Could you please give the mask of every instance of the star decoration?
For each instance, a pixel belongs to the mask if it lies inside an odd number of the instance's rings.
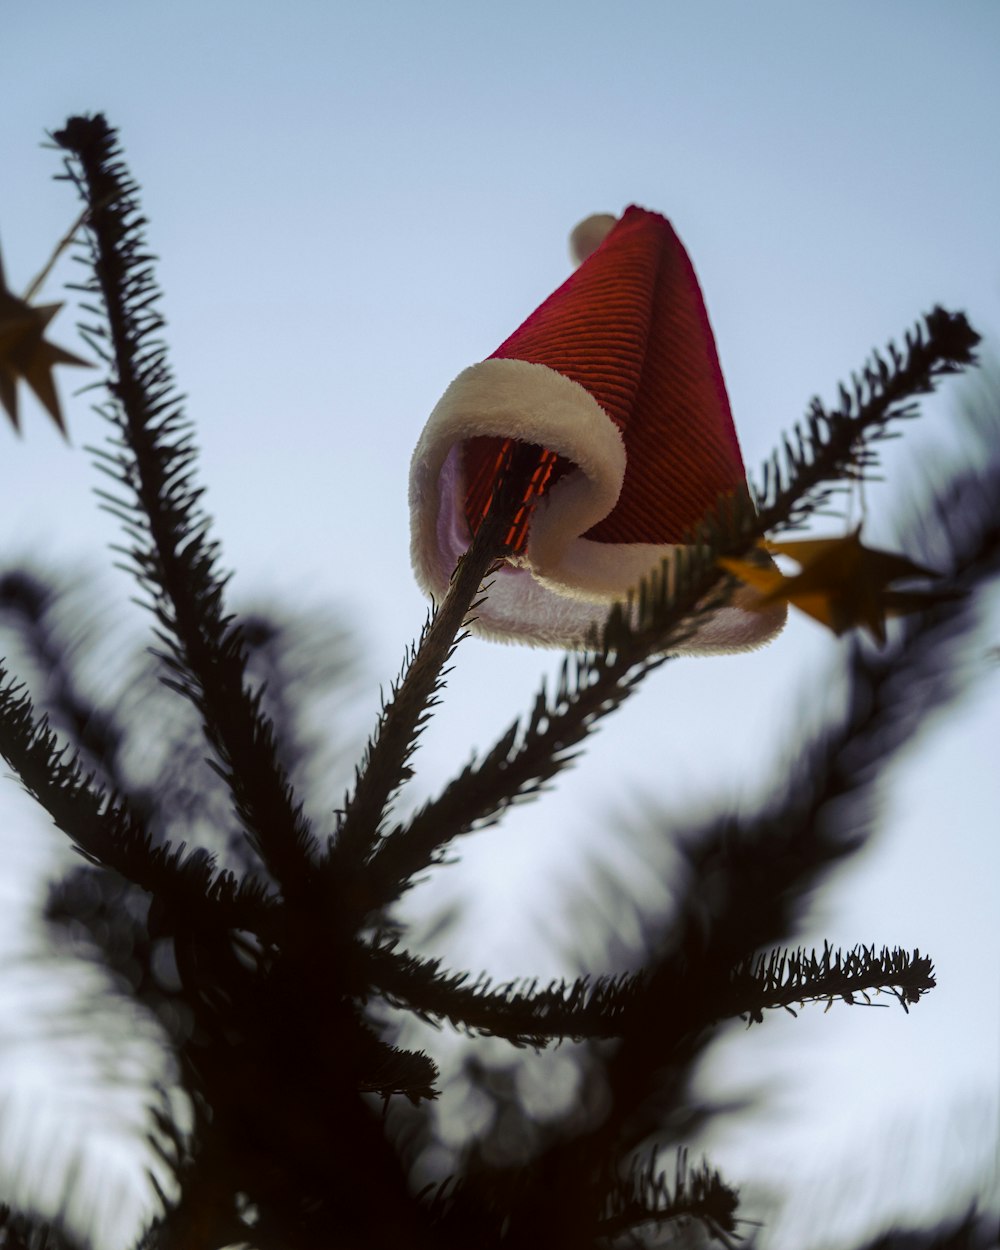
[[[49,341],[43,336],[49,324],[61,308],[62,304],[33,305],[8,290],[0,261],[0,402],[10,418],[15,428],[19,430],[17,383],[22,380],[32,389],[64,435],[66,431],[52,373],[54,365],[65,364],[88,367],[90,363]]]
[[[762,543],[768,552],[789,557],[799,565],[802,572],[788,577],[773,566],[765,567],[749,559],[720,558],[718,564],[758,592],[760,608],[784,600],[813,618],[839,636],[857,626],[865,628],[879,644],[885,644],[887,618],[923,610],[938,602],[958,597],[952,590],[894,589],[891,585],[897,581],[940,576],[901,555],[864,546],[860,526],[847,535],[831,539],[811,539]]]

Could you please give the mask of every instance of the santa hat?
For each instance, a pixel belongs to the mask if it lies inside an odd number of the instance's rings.
[[[431,414],[413,456],[410,480],[412,555],[417,578],[425,590],[439,600],[486,509],[504,452],[512,440],[536,445],[550,454],[540,456],[536,506],[478,610],[473,632],[489,638],[571,648],[579,646],[644,577],[672,558],[696,524],[716,508],[722,495],[747,497],[745,472],[705,306],[689,257],[666,218],[633,205],[618,219],[603,214],[580,223],[571,237],[579,267],[489,358],[468,368],[455,379]],[[706,615],[677,650],[700,653],[740,650],[762,644],[781,629],[785,607],[751,608],[752,592],[738,592],[733,602]]]

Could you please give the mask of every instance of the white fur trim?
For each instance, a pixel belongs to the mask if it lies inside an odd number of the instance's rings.
[[[540,444],[579,466],[573,478],[582,480],[565,521],[557,511],[548,525],[548,550],[555,552],[607,515],[615,505],[624,479],[625,453],[621,436],[613,422],[585,389],[547,366],[520,361],[491,359],[469,367],[451,384],[431,414],[412,458],[410,481],[412,553],[419,582],[437,598],[444,594],[457,559],[468,546],[469,535],[464,513],[465,486],[460,453],[462,441],[475,436],[507,437]]]
[[[603,623],[613,602],[624,600],[639,581],[677,551],[672,545],[600,543],[580,537],[614,509],[625,477],[625,450],[621,435],[609,416],[583,387],[543,365],[514,360],[491,359],[467,368],[449,387],[429,417],[412,458],[410,476],[411,552],[418,583],[437,600],[444,598],[455,565],[469,543],[461,449],[464,440],[476,436],[512,438],[545,446],[578,467],[564,476],[540,502],[533,517],[523,559],[496,572],[473,632],[493,639],[569,648],[581,646],[592,629]],[[785,616],[783,604],[764,614],[733,605],[714,613],[676,650],[694,653],[738,650],[764,642],[776,632]]]
[[[617,223],[618,219],[613,214],[602,213],[592,215],[580,222],[571,233],[569,242],[570,254],[575,265],[579,265],[597,249]]]

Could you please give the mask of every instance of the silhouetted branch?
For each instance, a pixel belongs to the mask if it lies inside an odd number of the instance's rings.
[[[246,657],[240,628],[226,612],[223,597],[226,578],[217,568],[218,545],[209,537],[209,519],[199,506],[203,489],[194,482],[195,449],[158,334],[164,323],[156,308],[159,294],[146,245],[135,185],[122,162],[116,135],[100,115],[92,118],[73,118],[53,138],[72,154],[67,172],[90,207],[87,225],[94,279],[83,288],[101,302],[88,310],[98,319],[84,332],[93,349],[113,369],[107,387],[112,400],[101,410],[119,431],[118,452],[97,452],[102,466],[126,494],[105,496],[110,511],[121,519],[131,543],[125,553],[157,619],[166,662],[176,689],[194,702],[204,718],[205,729],[250,840],[285,891],[301,891],[310,872],[315,842],[277,759],[271,725],[260,712],[260,697],[245,684]]]

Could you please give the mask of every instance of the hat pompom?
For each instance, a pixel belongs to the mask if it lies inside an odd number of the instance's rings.
[[[597,249],[617,223],[618,219],[613,214],[601,213],[591,215],[579,223],[571,233],[569,243],[571,257],[576,265],[580,265]]]

